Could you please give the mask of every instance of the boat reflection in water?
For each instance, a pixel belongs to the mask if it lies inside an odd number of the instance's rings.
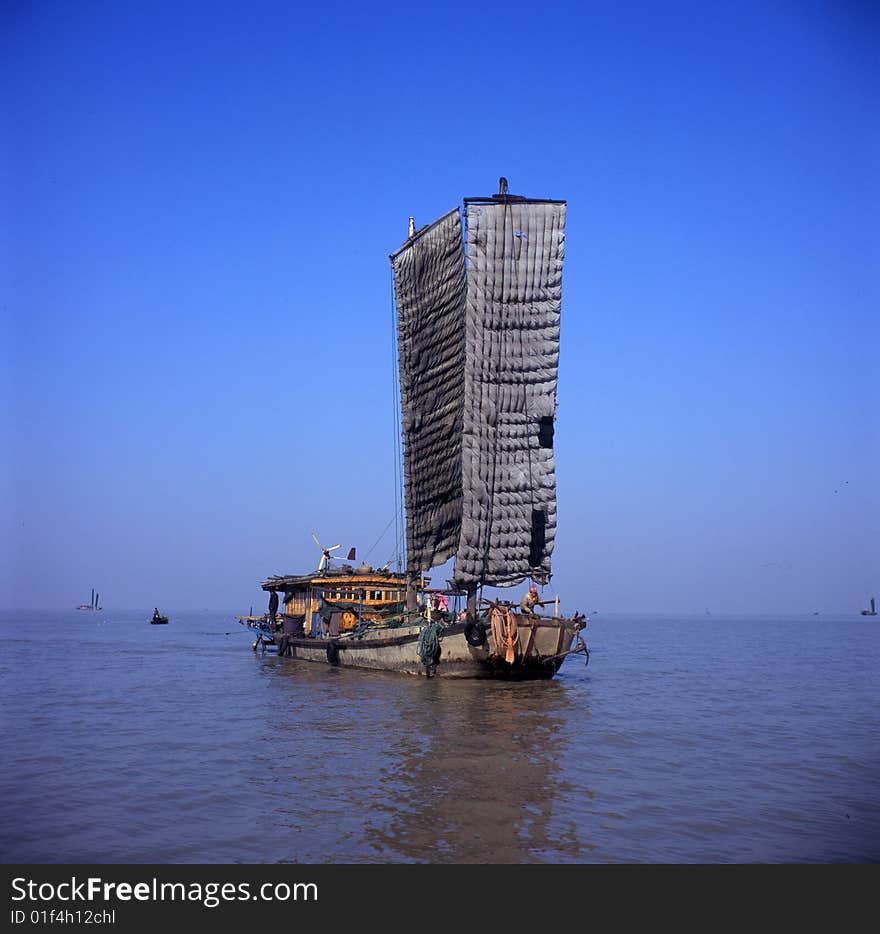
[[[572,710],[567,688],[557,681],[526,685],[498,682],[489,685],[438,679],[432,682],[432,704],[419,704],[407,712],[411,726],[401,741],[387,795],[377,795],[371,805],[373,816],[367,828],[365,842],[390,861],[417,863],[528,863],[554,861],[578,861],[584,847],[565,819],[565,799],[573,790],[563,778],[560,763],[568,746],[565,712]]]

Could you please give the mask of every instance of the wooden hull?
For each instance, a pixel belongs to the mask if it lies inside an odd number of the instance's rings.
[[[254,644],[257,649],[262,639],[274,644],[282,655],[300,660],[345,668],[358,668],[444,678],[498,678],[512,680],[549,679],[554,676],[568,655],[583,654],[588,661],[589,653],[579,633],[584,626],[582,618],[530,617],[516,615],[517,630],[512,662],[505,661],[506,647],[496,648],[491,627],[486,623],[483,644],[473,645],[480,634],[467,631],[464,623],[448,624],[441,633],[436,664],[425,663],[420,655],[420,636],[425,624],[369,631],[360,638],[349,632],[334,638],[290,637],[277,632],[274,637],[263,636]]]

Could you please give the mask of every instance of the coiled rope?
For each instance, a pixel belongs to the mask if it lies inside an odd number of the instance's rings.
[[[496,651],[499,655],[503,650],[505,663],[514,664],[519,647],[519,634],[515,615],[510,607],[501,607],[496,605],[491,608],[490,617],[492,632]]]

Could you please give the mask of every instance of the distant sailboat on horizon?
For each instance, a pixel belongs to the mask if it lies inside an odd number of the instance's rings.
[[[99,602],[100,594],[93,589],[91,590],[91,603],[87,605],[86,604],[82,604],[77,607],[78,610],[89,610],[96,611],[101,609]]]
[[[875,602],[875,598],[872,596],[870,599],[870,609],[864,609],[861,611],[861,615],[866,616],[876,616],[877,612]]]

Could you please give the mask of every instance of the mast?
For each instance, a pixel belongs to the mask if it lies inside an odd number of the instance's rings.
[[[466,613],[468,618],[472,620],[476,618],[477,612],[477,583],[471,583],[467,585],[467,592]]]
[[[421,579],[421,574],[407,567],[406,574],[406,580],[405,603],[407,611],[414,611],[418,609],[418,584]]]

